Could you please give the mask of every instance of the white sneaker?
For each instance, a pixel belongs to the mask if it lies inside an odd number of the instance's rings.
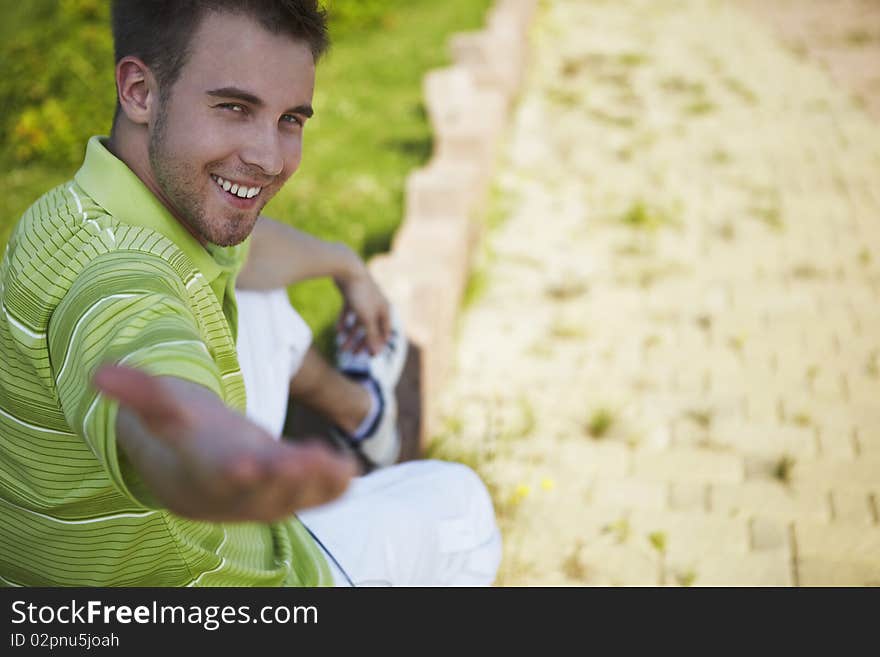
[[[392,306],[391,313],[391,336],[379,353],[372,357],[366,350],[356,353],[351,349],[344,349],[340,347],[346,338],[345,333],[336,333],[337,350],[336,361],[337,367],[343,374],[359,381],[369,380],[380,399],[380,409],[373,425],[364,437],[358,440],[337,429],[333,430],[367,461],[371,468],[388,466],[395,463],[400,453],[401,443],[397,425],[397,404],[395,389],[405,363],[407,352],[407,340],[399,317]]]

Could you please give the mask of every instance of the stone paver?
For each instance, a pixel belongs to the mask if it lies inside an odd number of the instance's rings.
[[[880,126],[817,66],[779,43],[755,17],[722,0],[588,2],[581,0],[546,0],[536,20],[531,67],[509,134],[492,204],[500,223],[486,235],[479,270],[484,289],[461,315],[455,372],[444,392],[436,452],[473,464],[490,484],[506,541],[499,585],[875,585],[880,583],[880,204]]]

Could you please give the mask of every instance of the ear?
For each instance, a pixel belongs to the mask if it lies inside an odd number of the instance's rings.
[[[154,75],[146,64],[138,58],[133,56],[123,57],[117,64],[115,70],[118,99],[122,110],[130,121],[136,124],[148,125],[151,121],[153,112],[158,101],[158,85]]]

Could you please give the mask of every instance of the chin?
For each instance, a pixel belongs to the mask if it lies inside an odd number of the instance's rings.
[[[237,245],[243,242],[250,235],[250,231],[246,234],[228,234],[205,236],[206,241],[218,246],[225,247],[229,247]]]
[[[251,221],[245,230],[243,226],[238,225],[232,230],[212,231],[209,233],[202,233],[205,240],[216,245],[224,247],[234,246],[240,244],[248,238],[252,232],[256,221]]]

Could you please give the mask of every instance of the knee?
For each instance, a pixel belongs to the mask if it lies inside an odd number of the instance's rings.
[[[460,463],[454,462],[426,461],[433,464],[438,477],[442,480],[438,487],[442,489],[446,495],[453,495],[459,503],[479,524],[487,533],[491,533],[497,529],[494,507],[487,485],[479,475],[470,467]]]
[[[489,585],[495,580],[502,556],[502,540],[490,494],[485,483],[473,469],[460,463],[445,463],[444,468],[444,489],[455,498],[458,505],[457,517],[440,520],[437,530],[437,543],[448,569],[443,574],[441,578],[446,585]]]

